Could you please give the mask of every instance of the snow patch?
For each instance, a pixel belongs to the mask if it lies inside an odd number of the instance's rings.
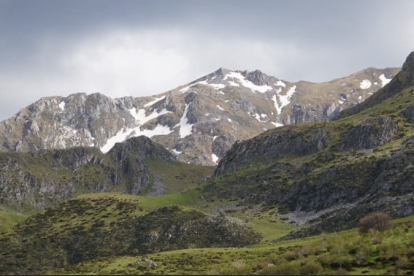
[[[262,118],[257,112],[254,116],[258,121],[263,123],[267,121],[266,120],[262,120]]]
[[[180,138],[184,138],[187,136],[192,134],[192,132],[193,124],[189,124],[188,121],[187,116],[189,105],[190,104],[186,104],[185,107],[184,113],[180,120],[180,122],[173,128],[180,127],[179,134],[180,132]]]
[[[245,79],[245,78],[241,73],[235,72],[231,72],[227,74],[226,75],[223,79],[223,80],[227,80],[227,78],[230,78],[237,79],[241,85],[252,90],[252,92],[257,91],[261,93],[263,93],[267,91],[272,89],[272,87],[265,85],[259,86]]]
[[[222,110],[223,112],[224,110],[220,105],[216,105],[218,109]]]
[[[294,86],[290,88],[286,94],[286,95],[280,95],[281,89],[276,90],[276,94],[277,95],[273,95],[272,99],[274,103],[274,104],[279,116],[281,113],[283,108],[290,103],[291,98],[296,91],[296,85],[294,85]],[[280,103],[278,103],[277,98],[278,95]]]
[[[213,136],[213,141],[215,141],[215,139],[219,136]]]
[[[64,111],[65,107],[65,102],[63,101],[58,105],[61,110]]]
[[[233,121],[229,118],[227,118],[228,122],[232,122]]]
[[[102,147],[101,146],[101,150],[103,153],[107,153],[116,143],[118,143],[122,142],[129,138],[134,137],[143,136],[141,135],[151,138],[152,136],[161,135],[167,135],[171,133],[173,131],[167,126],[163,126],[159,124],[157,124],[157,126],[152,130],[144,129],[146,130],[140,130],[140,126],[134,127],[136,128],[126,129],[124,130],[119,132],[114,136],[107,140],[106,144]]]
[[[285,125],[278,123],[274,122],[270,122],[274,125],[276,126],[274,127],[281,127]]]
[[[229,85],[232,86],[237,86],[238,88],[239,84],[232,81],[228,81]]]
[[[364,79],[360,84],[360,88],[363,89],[369,89],[371,86],[372,85],[370,81],[366,79]]]
[[[213,152],[212,157],[213,162],[217,164],[217,162],[219,158],[220,157],[217,157]]]
[[[286,87],[286,84],[282,81],[278,80],[280,81],[278,81],[274,84],[277,86]]]
[[[135,107],[128,110],[135,119],[137,124],[137,126],[133,128],[125,128],[107,140],[106,144],[100,148],[103,153],[107,153],[116,143],[122,142],[129,138],[133,137],[137,137],[143,135],[150,138],[156,135],[168,135],[173,131],[167,126],[163,126],[159,124],[152,130],[141,130],[140,127],[149,121],[162,115],[166,114],[171,112],[164,109],[160,112],[154,111],[148,116],[145,115],[145,109],[141,109],[137,112]]]
[[[177,154],[175,155],[179,155],[183,152],[182,151],[178,151],[175,149],[171,150],[173,151],[173,153]]]
[[[221,91],[217,93],[224,95],[225,95],[225,93]]]
[[[381,74],[379,77],[380,81],[381,79],[382,87],[383,87],[387,84],[392,80],[392,78],[390,79],[386,78],[384,74]]]
[[[166,96],[165,96],[158,98],[154,98],[156,99],[144,105],[144,107],[151,106],[157,102],[161,101],[161,100],[165,99]]]
[[[208,84],[208,85],[213,87],[213,88],[217,90],[220,89],[225,88],[226,85],[222,84]]]
[[[142,126],[143,125],[149,121],[167,113],[171,113],[171,111],[167,111],[166,109],[161,110],[161,112],[153,111],[150,115],[146,116],[145,113],[146,112],[145,109],[141,109],[137,112],[135,107],[133,108],[128,110],[130,113],[135,119],[138,124]]]

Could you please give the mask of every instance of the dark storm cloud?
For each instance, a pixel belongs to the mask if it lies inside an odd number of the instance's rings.
[[[0,1],[0,119],[5,119],[40,97],[52,95],[66,95],[80,91],[91,92],[99,91],[112,97],[150,95],[163,92],[222,67],[238,70],[249,70],[260,69],[268,74],[291,81],[302,79],[313,81],[326,81],[346,75],[370,66],[379,67],[400,66],[414,45],[414,21],[411,15],[414,5],[414,1],[349,1],[309,1],[305,0],[253,1],[212,0],[208,1],[161,0],[139,1],[77,0],[66,1],[44,0],[30,1]]]

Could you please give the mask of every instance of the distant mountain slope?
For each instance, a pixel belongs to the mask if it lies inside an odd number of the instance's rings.
[[[309,223],[309,226],[296,232],[288,237],[295,237],[348,228],[357,224],[360,217],[367,213],[380,210],[388,213],[394,217],[400,217],[414,214],[414,123],[414,85],[406,81],[401,90],[354,115],[330,122],[297,124],[271,130],[249,140],[235,143],[218,164],[214,176],[206,187],[205,192],[209,192],[222,198],[238,200],[238,205],[265,204],[273,207],[277,206],[287,220],[300,224]],[[400,81],[400,73],[406,80],[412,80],[414,76],[414,65],[411,61],[412,53],[396,78]],[[394,87],[395,82],[387,85],[380,92],[389,91],[389,87]]]
[[[121,142],[131,137],[144,135],[161,144],[177,156],[178,160],[195,164],[216,165],[235,141],[249,139],[267,130],[284,125],[305,122],[319,122],[333,119],[343,110],[364,101],[393,78],[400,69],[396,68],[379,69],[369,68],[344,78],[325,83],[312,83],[304,81],[293,83],[281,80],[258,71],[232,71],[222,68],[217,71],[165,93],[150,97],[112,99],[98,93],[89,95],[82,93],[74,94],[67,97],[51,97],[43,98],[23,109],[11,118],[0,123],[0,150],[23,152],[42,149],[64,149],[81,146],[98,148],[106,154],[117,142]]]

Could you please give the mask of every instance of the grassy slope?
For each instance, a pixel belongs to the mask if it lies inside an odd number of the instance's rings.
[[[12,227],[26,219],[26,216],[24,215],[19,215],[11,212],[3,211],[0,210],[0,233],[1,233],[8,229],[12,228]]]
[[[194,187],[194,185],[200,182],[208,176],[212,174],[215,168],[211,166],[199,166],[171,160],[172,161],[154,160],[148,160],[147,163],[151,172],[156,174],[160,177],[160,181],[165,185],[165,190],[167,194],[178,193],[190,188]]]
[[[295,240],[280,242],[270,245],[263,244],[244,248],[237,248],[190,249],[137,256],[113,258],[105,258],[72,266],[61,272],[66,273],[117,274],[248,274],[256,273],[261,274],[312,274],[331,274],[340,273],[376,275],[381,274],[412,274],[414,250],[411,248],[414,243],[414,215],[403,219],[395,220],[393,229],[382,233],[374,232],[367,234],[359,234],[357,228],[341,232]],[[158,267],[147,267],[137,265],[137,260],[149,259],[156,262]]]

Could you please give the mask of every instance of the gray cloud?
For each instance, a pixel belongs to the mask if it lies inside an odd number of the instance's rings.
[[[237,70],[252,70],[259,69],[268,74],[290,81],[304,80],[315,81],[325,81],[344,76],[371,66],[378,68],[400,66],[414,45],[414,20],[410,14],[414,7],[414,1],[355,1],[304,0],[254,1],[223,1],[219,0],[201,1],[172,0],[128,1],[64,1],[44,0],[32,1],[0,1],[0,120],[9,117],[25,106],[44,96],[59,95],[65,96],[80,91],[91,93],[98,91],[112,97],[152,95],[163,92],[207,74],[221,67]]]

